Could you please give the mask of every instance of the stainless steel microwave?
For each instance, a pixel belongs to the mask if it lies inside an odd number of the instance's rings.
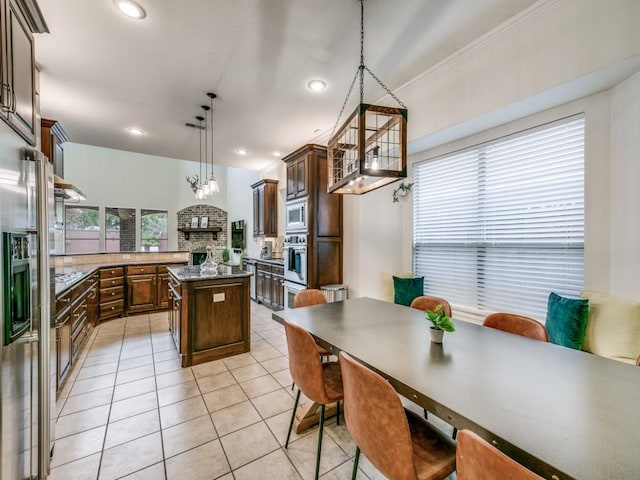
[[[301,199],[287,202],[286,211],[286,233],[307,233],[307,198]]]

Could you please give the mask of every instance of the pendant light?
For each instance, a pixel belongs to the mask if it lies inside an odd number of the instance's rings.
[[[209,194],[213,194],[219,192],[219,188],[218,183],[213,172],[214,162],[214,133],[213,110],[213,100],[218,96],[214,93],[208,92],[207,95],[210,100],[210,119],[209,123],[211,131],[211,173],[206,183],[208,188]]]
[[[352,81],[332,132],[328,145],[328,193],[363,194],[406,177],[407,138],[406,134],[407,108],[391,91],[364,63],[364,0],[360,0],[360,64]],[[364,103],[364,75],[365,69],[374,79],[402,108],[379,106]],[[359,105],[342,126],[335,132],[356,81],[359,76],[360,98]]]
[[[208,145],[207,132],[208,118],[208,114],[210,107],[206,105],[202,105],[201,107],[203,110],[205,115],[204,120],[204,146],[205,144],[204,153],[205,169],[205,173],[202,179],[201,185],[203,194],[203,199],[208,199],[210,195],[209,187],[207,179],[208,173]]]
[[[195,197],[197,200],[201,200],[205,199],[202,184],[200,180],[202,177],[202,146],[203,128],[207,128],[202,126],[202,121],[205,120],[203,116],[195,116],[198,121],[199,131],[199,175],[197,179],[198,183],[197,184],[197,188],[195,193]]]

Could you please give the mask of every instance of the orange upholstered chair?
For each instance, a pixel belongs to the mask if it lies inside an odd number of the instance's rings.
[[[328,303],[326,297],[319,289],[306,289],[297,293],[294,298],[294,308],[324,304]],[[316,344],[316,348],[320,357],[331,357],[331,352]]]
[[[493,480],[498,479],[521,480],[542,480],[542,478],[511,459],[474,433],[466,429],[459,432],[457,441],[456,464],[456,472],[457,480]]]
[[[412,302],[410,306],[413,308],[425,311],[429,310],[433,311],[437,305],[441,304],[446,316],[451,317],[451,307],[448,301],[442,298],[437,297],[433,296],[428,296],[424,295],[415,298]]]
[[[289,367],[291,375],[298,389],[285,445],[287,449],[301,391],[312,401],[320,404],[320,420],[315,475],[315,479],[318,479],[324,420],[325,406],[335,402],[339,410],[339,402],[343,397],[342,379],[339,362],[322,362],[316,352],[314,339],[306,330],[285,320],[285,328],[289,359]],[[337,418],[340,414],[338,409]]]
[[[543,324],[531,318],[515,314],[507,313],[495,313],[487,316],[482,325],[489,327],[505,331],[511,333],[546,342],[548,341],[547,333]]]
[[[455,447],[454,443],[426,421],[414,413],[404,409],[397,393],[387,381],[379,375],[342,352],[339,357],[342,370],[344,394],[344,412],[347,428],[357,446],[352,479],[356,479],[360,450],[364,453],[371,463],[385,476],[390,479],[413,480],[419,479],[442,480],[455,471]]]

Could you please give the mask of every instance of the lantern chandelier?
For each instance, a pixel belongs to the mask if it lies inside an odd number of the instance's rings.
[[[214,161],[214,144],[213,101],[218,95],[209,92],[207,95],[210,100],[210,105],[202,105],[201,107],[204,112],[204,117],[200,115],[195,117],[199,124],[187,123],[185,125],[190,127],[199,129],[200,133],[199,138],[199,174],[185,178],[190,185],[195,194],[196,200],[206,200],[212,197],[215,193],[219,192],[219,187],[213,171]],[[209,176],[209,152],[207,130],[211,130],[211,171]],[[204,156],[205,172],[202,176],[203,153],[203,136],[204,138]]]
[[[332,131],[328,146],[328,193],[361,194],[378,188],[406,177],[407,140],[406,136],[407,108],[391,91],[364,63],[364,0],[360,0],[360,62]],[[364,75],[365,69],[374,80],[399,104],[401,108],[378,106],[364,103]],[[359,77],[360,104],[337,132],[337,128],[356,81]]]

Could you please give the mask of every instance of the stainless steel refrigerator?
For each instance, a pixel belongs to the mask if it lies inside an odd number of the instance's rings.
[[[3,325],[0,331],[2,354],[0,366],[1,391],[0,416],[2,434],[0,438],[1,469],[0,480],[44,479],[48,476],[50,455],[53,445],[53,429],[55,413],[55,364],[52,360],[55,350],[55,337],[51,332],[52,274],[49,261],[52,229],[53,189],[53,171],[46,158],[39,152],[23,148],[23,144],[2,124],[0,128],[0,218],[1,242],[0,309]]]

